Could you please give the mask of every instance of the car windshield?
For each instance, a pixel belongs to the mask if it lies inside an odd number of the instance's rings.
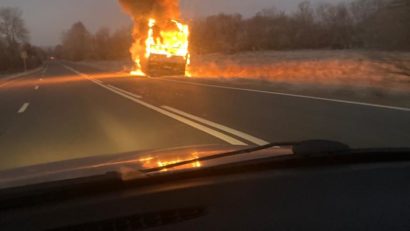
[[[24,172],[29,175],[47,173],[48,166],[54,171],[80,168],[74,160],[83,160],[92,166],[100,166],[109,160],[118,163],[133,163],[129,158],[141,158],[153,168],[161,168],[165,165],[200,158],[203,150],[210,154],[267,145],[271,143],[311,140],[331,140],[343,143],[353,148],[410,147],[410,4],[409,0],[276,0],[86,0],[0,0],[0,180]],[[183,157],[178,155],[173,159],[149,161],[154,158],[146,153],[186,153],[186,146],[192,151]],[[193,161],[192,167],[202,167],[201,163]]]

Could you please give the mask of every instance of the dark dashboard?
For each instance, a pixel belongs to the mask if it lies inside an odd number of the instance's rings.
[[[168,176],[156,181],[131,182],[122,184],[122,190],[106,190],[102,193],[71,197],[57,197],[53,200],[46,200],[53,195],[39,194],[29,200],[49,201],[46,203],[33,203],[29,204],[12,202],[0,206],[0,230],[171,230],[406,230],[410,230],[410,163],[408,153],[392,154],[384,153],[374,154],[377,158],[366,161],[366,158],[349,156],[331,157],[311,157],[308,162],[290,160],[255,162],[251,162],[238,166],[231,166],[189,174]],[[58,189],[62,192],[78,191],[78,188],[64,184]]]

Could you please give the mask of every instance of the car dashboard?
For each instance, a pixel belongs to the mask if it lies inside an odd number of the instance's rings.
[[[382,162],[295,166],[286,162],[279,168],[265,168],[256,163],[252,171],[227,171],[221,170],[219,174],[199,174],[194,177],[167,179],[160,183],[136,184],[122,190],[108,191],[104,193],[55,201],[43,204],[39,203],[0,209],[0,230],[147,230],[321,230],[410,230],[410,161],[390,161]],[[70,187],[64,186],[61,190],[71,191]]]

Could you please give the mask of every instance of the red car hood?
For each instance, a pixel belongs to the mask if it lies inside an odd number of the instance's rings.
[[[194,160],[208,156],[236,150],[243,149],[243,146],[195,146],[181,148],[151,151],[136,152],[101,156],[57,162],[13,169],[0,172],[0,189],[41,183],[103,174],[109,172],[119,172],[125,177],[132,175],[132,177],[148,177],[152,175],[167,172],[178,171],[197,168],[203,168],[218,165],[238,162],[248,160],[258,159],[293,154],[291,146],[274,147],[250,153],[242,154],[204,161],[195,161],[184,165],[151,172],[149,174],[138,171],[161,167],[189,160]]]

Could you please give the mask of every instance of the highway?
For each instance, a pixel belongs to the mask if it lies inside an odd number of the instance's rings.
[[[192,79],[178,78],[154,78],[121,76],[114,74],[98,75],[97,71],[87,67],[60,62],[50,62],[41,70],[35,73],[17,78],[0,85],[0,170],[56,161],[100,155],[142,150],[158,149],[207,144],[262,145],[271,142],[294,141],[310,139],[328,139],[340,141],[357,148],[370,147],[399,147],[410,146],[410,108],[349,101],[283,93],[271,91],[261,84],[250,87]]]

